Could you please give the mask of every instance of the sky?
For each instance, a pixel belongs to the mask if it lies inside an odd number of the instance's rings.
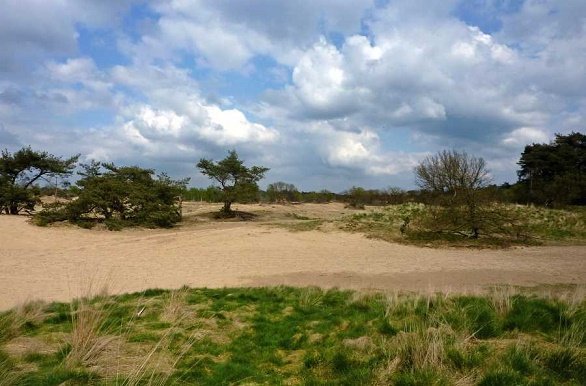
[[[153,168],[177,178],[191,177],[191,185],[204,187],[212,183],[194,167],[200,158],[221,159],[234,148],[247,165],[260,165],[271,168],[260,186],[279,181],[293,183],[301,190],[327,189],[338,192],[357,185],[368,188],[415,187],[413,168],[427,156],[444,149],[453,149],[486,159],[494,183],[516,182],[517,161],[526,144],[550,142],[556,133],[584,132],[586,117],[586,0],[189,0],[0,0],[0,148],[14,151],[26,145],[64,157],[80,153],[83,161],[95,160]]]

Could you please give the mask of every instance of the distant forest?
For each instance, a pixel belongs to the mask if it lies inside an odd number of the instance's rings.
[[[495,201],[507,203],[533,204],[556,208],[572,205],[586,205],[586,135],[576,132],[567,135],[557,134],[552,143],[527,145],[520,156],[517,182],[484,187],[482,192]],[[259,191],[256,197],[249,198],[248,202],[306,202],[321,203],[333,201],[347,202],[354,206],[399,204],[407,202],[427,202],[429,197],[424,190],[405,190],[395,187],[384,189],[366,189],[354,186],[344,192],[336,193],[325,190],[307,192],[298,190],[294,183],[276,182],[268,185],[266,191]],[[206,188],[189,188],[183,196],[187,200],[214,202],[222,202],[222,190],[214,185]]]

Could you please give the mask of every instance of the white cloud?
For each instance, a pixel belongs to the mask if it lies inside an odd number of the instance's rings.
[[[250,122],[241,111],[235,109],[223,110],[216,106],[206,106],[205,108],[209,117],[209,124],[201,129],[201,136],[219,145],[233,145],[250,142],[259,143],[268,143],[273,142],[278,138],[278,133],[274,130],[257,123]]]
[[[126,112],[136,111],[136,116],[122,124],[119,134],[121,142],[127,140],[136,146],[143,147],[146,151],[155,152],[160,144],[167,146],[183,147],[194,149],[207,143],[222,147],[228,147],[238,145],[246,145],[265,144],[273,142],[278,138],[278,134],[274,129],[268,128],[260,124],[250,122],[241,111],[233,109],[229,110],[223,110],[213,105],[201,105],[202,116],[194,120],[189,116],[179,114],[173,110],[157,109],[149,105],[142,106],[133,108]]]
[[[370,176],[385,175],[395,175],[402,172],[411,171],[424,154],[389,151],[382,149],[379,137],[372,129],[366,129],[355,131],[344,131],[327,122],[321,122],[302,129],[307,133],[311,134],[315,142],[316,151],[329,166],[339,168],[344,168],[362,172]]]
[[[424,151],[456,146],[484,157],[498,169],[514,174],[514,154],[526,143],[547,141],[555,131],[582,130],[586,114],[586,2],[579,0],[524,0],[518,10],[507,8],[506,14],[490,14],[492,23],[502,22],[502,31],[489,33],[456,17],[461,1],[394,0],[387,3],[370,0],[232,1],[176,0],[141,3],[137,13],[124,14],[131,2],[81,0],[50,2],[27,0],[19,2],[0,0],[0,122],[2,139],[14,140],[8,133],[18,133],[18,140],[27,143],[71,143],[87,154],[103,159],[146,160],[194,160],[198,157],[222,155],[230,147],[275,166],[274,174],[287,169],[287,176],[303,179],[308,170],[319,174],[315,181],[354,179],[408,173]],[[96,41],[79,41],[82,27],[86,38],[118,39],[118,55],[127,55],[128,63],[108,50],[92,56]],[[269,83],[275,88],[264,92],[259,102],[253,99]],[[488,1],[483,6],[492,13],[501,8]],[[132,23],[118,30],[121,21]],[[147,18],[136,19],[144,10]],[[148,28],[136,27],[147,22]]]
[[[514,130],[505,137],[502,141],[504,145],[517,147],[529,144],[536,143],[543,143],[548,142],[549,137],[547,133],[541,129],[529,127],[522,127]]]
[[[200,64],[204,64],[218,70],[243,70],[255,55],[269,55],[280,63],[290,65],[297,61],[305,49],[314,43],[316,34],[332,32],[346,33],[359,31],[361,27],[361,19],[373,5],[373,0],[303,0],[292,2],[287,1],[255,0],[244,2],[236,2],[224,0],[209,1],[195,0],[175,0],[156,4],[154,8],[160,15],[156,30],[141,39],[135,46],[125,44],[126,48],[139,55],[151,58],[162,57],[168,58],[174,50],[181,50],[197,57]]]

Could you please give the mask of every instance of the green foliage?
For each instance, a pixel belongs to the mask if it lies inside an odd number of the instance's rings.
[[[34,151],[29,147],[25,147],[12,154],[7,150],[3,150],[0,157],[0,213],[16,215],[25,210],[30,212],[40,202],[39,198],[41,193],[40,189],[34,185],[38,181],[59,176],[66,176],[72,173],[79,156],[74,156],[64,160],[46,152]]]
[[[572,380],[586,382],[586,360],[583,353],[572,348],[562,348],[546,354],[544,359],[544,363],[547,368],[555,373],[560,378],[564,380]]]
[[[528,383],[523,381],[523,377],[518,373],[511,369],[497,369],[499,370],[490,371],[486,373],[479,383],[479,386],[499,386],[522,385]]]
[[[468,322],[467,328],[478,338],[483,339],[495,337],[499,336],[501,332],[501,324],[498,316],[492,305],[488,299],[475,297],[461,297],[456,300],[456,304],[461,308],[461,310],[465,315]],[[460,319],[464,319],[461,315]]]
[[[289,202],[300,201],[301,195],[297,188],[292,184],[287,183],[283,182],[274,182],[276,183],[269,184],[266,191],[267,197],[270,202]]]
[[[201,159],[196,166],[200,169],[201,173],[218,182],[222,191],[224,205],[222,209],[222,213],[227,216],[232,215],[231,204],[236,201],[246,201],[254,199],[258,191],[258,187],[257,183],[269,169],[264,167],[256,166],[249,167],[244,166],[244,162],[238,158],[236,151],[232,150],[227,157],[217,163],[211,160],[205,159]]]
[[[187,180],[177,181],[171,180],[165,173],[153,178],[154,171],[137,167],[118,167],[112,164],[94,162],[82,166],[84,171],[79,174],[83,177],[76,183],[78,188],[77,199],[64,204],[47,206],[43,211],[36,215],[36,224],[45,225],[53,222],[66,220],[84,227],[92,226],[96,221],[103,221],[109,230],[119,230],[127,226],[170,227],[181,220],[180,198],[185,188]]]
[[[423,370],[418,370],[411,372],[402,373],[398,375],[395,379],[394,385],[399,386],[445,386],[450,385],[450,382],[443,377],[440,373],[431,369],[427,369]]]
[[[356,209],[364,209],[368,194],[364,188],[358,187],[352,187],[347,193],[347,195],[349,200],[348,207]]]
[[[586,135],[577,132],[573,132],[567,135],[556,134],[556,138],[549,144],[534,144],[526,146],[518,163],[521,168],[518,172],[520,189],[517,191],[518,199],[523,202],[529,202],[551,206],[562,206],[570,204],[579,205],[586,205]]]
[[[223,201],[223,195],[222,190],[215,186],[210,186],[206,188],[191,188],[187,189],[183,196],[184,200],[191,201],[197,201],[214,202],[214,203]]]
[[[301,202],[320,203],[327,203],[331,202],[336,199],[336,194],[329,191],[329,190],[324,189],[317,192],[314,191],[310,192],[301,192]]]

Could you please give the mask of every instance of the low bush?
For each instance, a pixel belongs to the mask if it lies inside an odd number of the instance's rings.
[[[55,222],[66,221],[89,229],[99,222],[103,222],[108,230],[119,230],[129,226],[142,226],[154,228],[161,227],[166,228],[171,227],[181,220],[181,195],[188,180],[175,181],[163,174],[153,179],[154,171],[135,167],[117,167],[111,164],[93,163],[84,166],[84,172],[79,173],[84,177],[77,182],[77,197],[69,202],[46,205],[43,210],[35,216],[34,221],[37,225],[44,226]]]
[[[465,207],[447,207],[427,205],[416,202],[379,208],[366,213],[360,213],[348,216],[344,219],[343,230],[363,232],[372,237],[398,242],[420,244],[477,246],[486,247],[495,246],[499,247],[520,244],[560,243],[558,242],[582,243],[586,242],[586,211],[582,208],[572,208],[572,210],[558,210],[515,205],[495,204],[486,205],[478,210],[480,228],[477,239],[472,238],[465,225],[458,223],[458,219],[462,218]]]

